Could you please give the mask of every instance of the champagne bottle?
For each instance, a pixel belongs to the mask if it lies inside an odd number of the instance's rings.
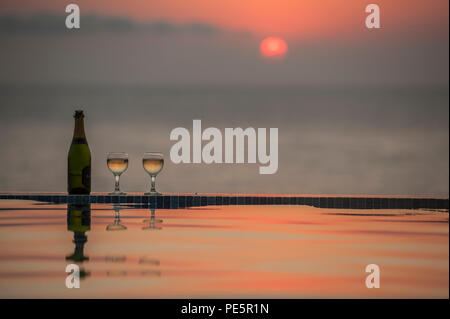
[[[75,125],[73,138],[68,155],[68,194],[90,194],[91,188],[91,153],[86,139],[84,127],[84,116],[83,111],[77,110],[74,115],[75,121]]]

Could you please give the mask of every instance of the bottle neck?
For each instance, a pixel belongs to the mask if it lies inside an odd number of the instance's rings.
[[[77,118],[75,119],[75,123],[73,139],[86,139],[84,125],[84,120],[81,116],[81,118]]]

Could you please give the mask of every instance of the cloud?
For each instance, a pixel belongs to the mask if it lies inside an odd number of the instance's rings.
[[[144,32],[167,35],[172,34],[189,34],[202,36],[215,35],[222,32],[222,30],[212,25],[196,22],[182,24],[178,24],[167,21],[157,21],[145,23],[136,22],[128,18],[93,15],[83,15],[81,18],[81,28],[76,32],[89,33],[104,33],[113,32],[115,33],[122,32],[126,33],[131,32]],[[20,16],[16,15],[0,16],[0,34],[18,35],[23,34],[59,34],[67,32],[74,32],[65,27],[65,22],[66,16],[43,13],[30,16]]]

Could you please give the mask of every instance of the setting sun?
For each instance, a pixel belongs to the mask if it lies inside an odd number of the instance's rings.
[[[286,55],[287,51],[287,46],[286,42],[282,39],[277,37],[267,37],[261,42],[260,47],[260,52],[263,58],[273,58],[280,59],[284,57]]]

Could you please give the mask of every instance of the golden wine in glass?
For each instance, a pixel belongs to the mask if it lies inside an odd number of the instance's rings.
[[[111,152],[112,153],[108,153],[107,160],[107,165],[109,170],[113,173],[115,181],[115,188],[114,192],[108,194],[111,195],[125,195],[125,193],[120,191],[120,183],[119,185],[120,176],[127,170],[128,166],[128,155],[127,153],[123,153]]]
[[[150,192],[144,194],[147,195],[159,195],[162,193],[157,192],[155,186],[155,182],[157,174],[161,171],[164,165],[164,158],[162,153],[149,152],[145,152],[147,153],[144,153],[143,162],[143,166],[145,171],[150,175],[151,179],[151,188]]]

